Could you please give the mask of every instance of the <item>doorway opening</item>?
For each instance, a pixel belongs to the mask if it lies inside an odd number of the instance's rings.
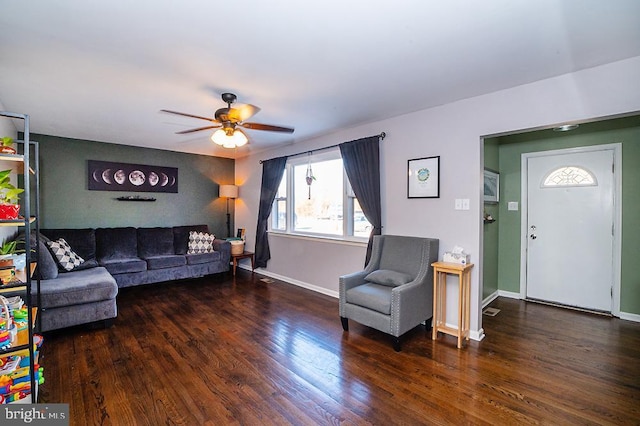
[[[522,224],[523,207],[521,157],[523,153],[569,149],[599,145],[621,144],[624,149],[626,164],[638,164],[640,157],[640,115],[636,115],[611,118],[581,124],[579,128],[565,133],[555,132],[550,128],[503,135],[488,136],[483,138],[483,168],[497,171],[500,181],[498,202],[484,204],[484,215],[490,215],[493,220],[484,221],[481,240],[482,244],[482,267],[483,309],[499,296],[525,300],[526,294],[522,287],[522,276],[527,264],[521,258],[523,238],[527,234]],[[638,275],[638,263],[630,253],[640,249],[640,220],[634,212],[640,207],[638,200],[630,191],[640,173],[632,166],[615,178],[622,182],[623,193],[615,198],[621,211],[616,213],[614,229],[622,234],[616,243],[625,247],[624,253],[619,249],[613,265],[614,275],[614,292],[611,312],[623,319],[638,321],[638,304],[634,295],[633,277]],[[624,228],[622,217],[626,213]]]

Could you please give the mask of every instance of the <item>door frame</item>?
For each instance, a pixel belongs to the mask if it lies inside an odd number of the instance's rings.
[[[614,170],[613,183],[613,195],[614,199],[613,216],[613,263],[612,267],[613,275],[612,304],[612,315],[619,317],[620,313],[621,258],[622,214],[622,143],[612,143],[563,149],[523,153],[521,155],[521,233],[520,238],[521,246],[520,269],[520,299],[526,299],[527,289],[527,246],[528,230],[527,226],[528,210],[528,159],[536,157],[607,150],[613,151]]]

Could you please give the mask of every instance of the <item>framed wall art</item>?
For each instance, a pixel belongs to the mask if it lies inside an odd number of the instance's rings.
[[[408,198],[439,198],[439,168],[440,156],[428,157],[408,160]]]
[[[88,160],[88,190],[111,191],[146,192],[155,192],[178,193],[178,168],[112,162]]]
[[[487,203],[499,203],[499,173],[489,169],[484,169],[484,202]]]

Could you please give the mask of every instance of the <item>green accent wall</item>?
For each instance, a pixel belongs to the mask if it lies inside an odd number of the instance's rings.
[[[226,237],[226,200],[218,197],[219,184],[234,184],[235,161],[230,159],[129,146],[116,144],[32,134],[31,139],[40,143],[41,228],[88,228],[129,226],[138,227],[157,227],[198,224],[207,224],[211,232],[220,237]],[[178,193],[168,193],[105,191],[88,190],[88,160],[96,160],[173,167],[178,168]],[[117,197],[130,195],[157,198],[156,202],[131,202],[117,201]]]
[[[483,300],[495,293],[498,289],[498,279],[499,255],[498,251],[499,245],[499,205],[492,203],[484,203],[484,215],[489,214],[497,222],[489,223],[484,223],[483,228],[484,232],[483,241]],[[484,167],[496,172],[499,168],[499,146],[497,138],[492,138],[484,140]]]
[[[634,117],[584,125],[580,129],[565,133],[553,132],[549,130],[499,138],[499,154],[500,188],[498,253],[499,258],[498,273],[498,289],[506,291],[520,293],[521,168],[521,154],[531,152],[617,143],[622,143],[622,242],[620,310],[625,313],[640,314],[640,263],[636,258],[640,250],[640,193],[637,186],[640,182],[640,119]],[[507,201],[518,201],[519,211],[507,211]]]

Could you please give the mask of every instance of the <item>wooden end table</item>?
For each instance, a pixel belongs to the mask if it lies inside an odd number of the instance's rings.
[[[438,332],[442,332],[457,337],[457,347],[461,349],[463,339],[469,340],[470,326],[470,272],[474,264],[468,264],[464,265],[444,262],[436,262],[432,264],[434,276],[433,321],[432,339],[436,341]],[[446,325],[446,278],[447,274],[453,274],[458,276],[458,322],[457,329]]]
[[[246,251],[242,251],[244,252],[240,254],[231,254],[231,258],[233,263],[233,274],[235,277],[236,273],[236,268],[239,260],[247,258],[250,258],[251,260],[252,273],[254,272],[255,266],[255,256],[253,252]]]

